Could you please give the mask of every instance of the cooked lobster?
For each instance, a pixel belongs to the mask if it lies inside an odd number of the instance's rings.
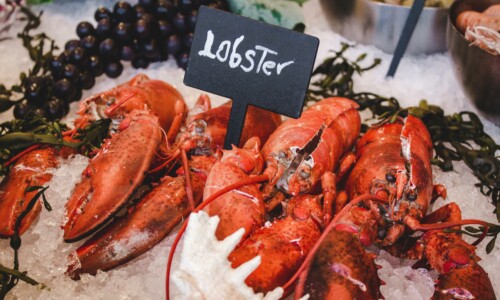
[[[334,296],[340,299],[379,299],[381,295],[379,290],[380,282],[376,272],[377,268],[373,260],[376,255],[364,249],[370,245],[376,244],[402,256],[427,260],[432,268],[441,273],[435,295],[435,299],[459,297],[465,297],[459,299],[496,299],[491,283],[486,273],[476,262],[474,247],[467,244],[456,233],[444,233],[441,229],[464,224],[488,224],[475,220],[461,220],[461,215],[457,205],[453,203],[447,205],[429,215],[426,214],[433,198],[432,171],[430,163],[432,152],[432,142],[424,124],[417,118],[410,115],[404,120],[400,119],[393,123],[385,123],[369,130],[359,141],[356,146],[358,161],[346,182],[346,189],[352,200],[335,217],[311,252],[300,270],[300,279],[295,291],[295,299],[307,294],[314,299],[326,299]],[[412,239],[408,236],[414,231],[427,231],[408,249],[394,250],[402,247],[404,239]],[[294,278],[285,287],[291,286]],[[474,286],[480,281],[479,287]]]
[[[208,173],[215,162],[215,157],[223,145],[231,106],[227,104],[221,107],[211,108],[210,101],[206,95],[201,95],[193,110],[188,113],[187,130],[180,134],[175,145],[171,146],[164,144],[159,145],[161,151],[167,153],[166,163],[158,162],[154,169],[147,172],[152,172],[176,166],[177,159],[181,154],[183,167],[179,168],[175,177],[165,176],[152,189],[135,207],[130,209],[128,214],[113,221],[106,229],[87,241],[77,249],[71,260],[67,273],[77,279],[81,273],[95,274],[99,270],[108,270],[124,263],[142,254],[154,246],[170,233],[192,210],[191,206],[200,203]],[[254,108],[249,110],[245,124],[243,137],[253,135],[266,139],[280,121],[275,114]],[[132,243],[134,234],[142,236],[141,243]],[[122,250],[119,256],[116,252],[117,246]],[[139,144],[135,146],[144,147]]]
[[[341,158],[354,145],[360,130],[360,119],[356,103],[344,98],[328,98],[312,106],[297,120],[286,120],[270,137],[261,150],[265,160],[265,169],[262,174],[244,179],[232,174],[222,177],[219,171],[212,176],[220,177],[217,185],[218,191],[205,198],[198,210],[203,208],[211,212],[216,211],[221,221],[217,231],[217,239],[223,239],[241,227],[245,228],[245,234],[239,246],[229,257],[235,268],[258,254],[262,259],[261,265],[248,278],[246,282],[256,291],[268,291],[286,282],[293,274],[319,236],[324,222],[332,213],[332,204],[335,197],[336,176],[332,174],[341,164]],[[267,196],[268,203],[265,208],[268,212],[277,206],[277,199],[283,199],[289,195],[294,196],[287,204],[282,218],[276,218],[272,224],[263,228],[262,205],[256,198],[236,200],[231,196],[236,192],[224,193],[263,181],[269,182],[263,188],[264,196]],[[170,265],[177,242],[186,226],[185,222],[170,253],[167,275],[167,296]],[[322,205],[319,196],[309,195],[323,192]],[[290,255],[282,256],[284,248]],[[347,167],[341,167],[344,173]],[[214,173],[214,168],[209,177]]]

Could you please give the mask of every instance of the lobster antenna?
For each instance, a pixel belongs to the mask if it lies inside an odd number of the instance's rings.
[[[323,232],[320,237],[311,250],[310,250],[305,259],[297,271],[293,276],[283,287],[284,291],[285,290],[289,289],[299,276],[305,278],[300,280],[298,286],[297,284],[295,294],[296,299],[303,291],[303,285],[307,276],[309,269],[311,263],[314,255],[317,251],[322,242],[323,242],[328,234],[335,226],[341,218],[347,212],[354,206],[364,201],[371,200],[382,203],[386,203],[386,200],[372,195],[362,195],[355,198],[342,209],[328,225]]]
[[[413,230],[427,231],[431,230],[444,229],[456,226],[467,225],[483,225],[483,231],[481,235],[472,245],[477,246],[486,236],[489,230],[489,224],[485,221],[474,219],[465,219],[463,220],[449,222],[430,224],[421,224],[416,226],[410,227]]]
[[[173,155],[164,162],[155,168],[151,170],[148,171],[149,174],[154,173],[161,170],[174,160],[178,158],[181,153],[182,152],[178,149],[176,149],[176,151],[172,154]]]
[[[188,200],[188,204],[191,211],[195,210],[195,205],[194,200],[193,191],[192,187],[190,170],[187,157],[186,151],[183,149],[181,151],[181,155],[184,172],[185,179],[186,183],[186,192]]]
[[[40,147],[41,147],[41,144],[35,144],[23,150],[11,158],[6,162],[4,163],[4,167],[8,167],[8,166],[16,161],[22,156],[27,153]]]
[[[197,212],[199,211],[209,204],[214,201],[219,197],[228,192],[246,185],[258,183],[269,180],[269,175],[257,175],[240,181],[232,184],[216,192],[206,199],[192,211]],[[189,216],[178,232],[176,237],[171,247],[167,263],[166,280],[166,299],[169,300],[170,298],[169,293],[170,273],[173,260],[173,257],[179,242],[187,227],[189,219]]]
[[[127,96],[114,105],[109,107],[104,111],[107,116],[108,116],[113,113],[116,109],[122,105],[127,101],[131,99],[131,98],[135,96],[135,93],[131,93],[131,94]]]

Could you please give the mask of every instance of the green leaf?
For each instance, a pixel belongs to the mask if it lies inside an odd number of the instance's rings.
[[[28,193],[33,191],[38,190],[43,188],[43,186],[29,186],[25,189],[25,193]]]
[[[488,254],[492,252],[496,241],[497,235],[495,235],[494,238],[491,239],[488,243],[486,247],[486,253]]]
[[[16,103],[6,98],[0,97],[0,112],[4,112],[11,108],[11,107]]]
[[[481,230],[480,230],[474,227],[470,226],[466,226],[465,229],[466,230],[473,233],[477,233],[483,231]]]

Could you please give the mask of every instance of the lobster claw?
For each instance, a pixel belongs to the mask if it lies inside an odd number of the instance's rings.
[[[175,228],[190,212],[188,205],[184,176],[173,177],[165,176],[137,205],[130,213],[113,221],[110,225],[87,241],[72,254],[67,272],[73,279],[78,279],[82,273],[96,274],[97,270],[109,270],[131,260],[149,250],[157,244]],[[201,201],[206,175],[215,161],[212,157],[194,157],[189,166],[195,170],[191,176],[194,198],[197,204]]]
[[[19,216],[26,208],[37,191],[26,192],[26,189],[31,186],[42,186],[52,178],[52,174],[49,171],[50,168],[56,168],[58,165],[54,148],[44,148],[30,151],[21,156],[12,168],[10,172],[4,179],[0,185],[0,237],[11,237],[14,233],[16,220]],[[19,234],[24,233],[39,214],[41,210],[41,203],[37,202],[30,212],[26,216],[20,224]]]
[[[76,186],[66,205],[67,221],[63,227],[64,231],[64,240],[69,243],[82,239],[99,229],[123,207],[133,192],[143,180],[155,154],[156,150],[162,139],[162,131],[158,124],[158,119],[154,116],[145,111],[133,111],[129,116],[131,122],[125,122],[128,126],[121,131],[113,135],[90,162],[88,167],[83,171],[82,180]]]
[[[477,264],[478,258],[475,253],[475,247],[468,244],[456,234],[436,230],[432,230],[424,234],[422,240],[425,246],[424,254],[432,268],[436,269],[440,274],[437,281],[436,290],[433,299],[477,299],[492,300],[496,299],[495,294],[490,280],[487,274],[482,267]]]

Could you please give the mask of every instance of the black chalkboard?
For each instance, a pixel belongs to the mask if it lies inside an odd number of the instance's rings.
[[[233,103],[224,148],[229,149],[232,144],[238,145],[248,104],[294,118],[300,117],[319,43],[317,38],[222,11],[202,6],[199,11],[184,82],[187,85],[232,99]]]

